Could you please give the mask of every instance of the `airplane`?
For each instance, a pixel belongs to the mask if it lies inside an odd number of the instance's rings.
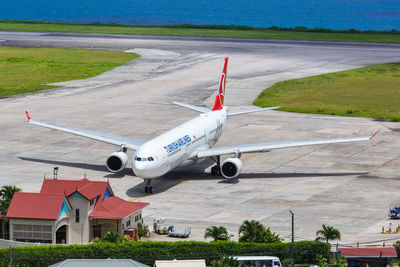
[[[151,180],[162,176],[177,167],[188,166],[199,162],[207,158],[213,159],[217,164],[211,168],[211,175],[221,175],[227,179],[237,178],[242,169],[243,164],[240,158],[242,153],[267,152],[274,149],[349,142],[365,141],[373,138],[380,130],[370,136],[352,137],[330,139],[285,141],[242,144],[218,147],[214,147],[221,135],[228,117],[255,112],[275,109],[280,107],[257,108],[248,110],[230,111],[224,104],[224,100],[227,72],[228,58],[226,56],[213,109],[177,102],[172,102],[177,105],[200,112],[200,115],[148,141],[144,141],[106,133],[71,127],[53,123],[33,120],[27,111],[25,111],[29,123],[35,125],[65,132],[119,146],[119,149],[108,156],[105,163],[108,170],[115,173],[124,169],[129,159],[126,151],[130,149],[135,151],[132,161],[132,168],[136,176],[143,178],[145,185],[145,193],[152,193],[153,189],[151,185]],[[221,164],[220,157],[223,155],[232,155]]]

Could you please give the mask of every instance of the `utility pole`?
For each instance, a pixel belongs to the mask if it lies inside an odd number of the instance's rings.
[[[291,246],[291,250],[290,254],[291,260],[291,266],[294,267],[294,213],[290,210],[289,210],[291,214],[292,230],[291,243],[292,241]]]

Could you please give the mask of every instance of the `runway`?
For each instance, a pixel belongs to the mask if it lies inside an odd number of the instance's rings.
[[[296,239],[315,239],[315,233],[323,223],[335,226],[343,233],[343,243],[374,241],[399,238],[379,235],[382,225],[388,225],[387,210],[392,203],[400,202],[397,192],[400,185],[399,165],[400,161],[399,124],[368,119],[291,113],[271,111],[234,117],[229,120],[218,145],[284,140],[307,139],[368,135],[382,127],[382,132],[371,142],[276,150],[265,154],[245,155],[244,168],[237,183],[229,183],[208,174],[210,162],[183,169],[179,169],[154,182],[156,194],[144,196],[142,179],[134,176],[129,163],[123,174],[110,174],[104,166],[105,159],[116,147],[27,124],[24,111],[28,109],[34,119],[53,122],[147,140],[199,114],[171,104],[174,100],[197,105],[210,105],[210,97],[216,89],[224,57],[229,56],[226,102],[231,109],[247,108],[262,90],[278,81],[355,68],[379,63],[400,61],[400,44],[352,43],[183,37],[163,37],[84,34],[0,32],[1,46],[65,47],[130,51],[142,54],[141,58],[94,78],[57,84],[60,88],[31,95],[0,99],[0,185],[14,184],[28,192],[39,192],[44,174],[51,179],[53,166],[60,166],[59,179],[78,179],[86,175],[88,179],[108,180],[117,196],[130,200],[150,202],[150,206],[144,210],[145,221],[150,222],[155,217],[165,217],[178,228],[192,226],[192,239],[202,240],[205,228],[210,225],[225,225],[235,234],[243,219],[257,219],[287,239],[290,232],[290,208],[295,214]]]

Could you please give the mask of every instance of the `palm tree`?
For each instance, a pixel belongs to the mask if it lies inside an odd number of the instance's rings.
[[[239,228],[239,242],[247,242],[262,243],[265,241],[264,238],[265,231],[266,231],[264,227],[260,222],[253,220],[249,221],[245,220]]]
[[[321,229],[316,232],[316,237],[317,235],[316,241],[326,241],[327,244],[330,240],[339,240],[341,239],[341,235],[340,231],[332,226],[327,226],[324,224],[323,224]]]
[[[232,257],[224,257],[220,259],[212,261],[210,266],[213,267],[239,267],[241,266],[239,261]]]
[[[210,237],[214,239],[214,241],[221,240],[227,240],[229,239],[228,232],[226,228],[222,226],[211,226],[207,228],[205,232],[204,237],[206,240],[209,236]]]
[[[3,186],[0,190],[0,211],[2,215],[3,213],[2,222],[2,238],[5,239],[5,224],[7,220],[5,216],[6,216],[9,207],[11,203],[11,201],[15,193],[16,192],[20,192],[21,190],[22,189],[15,187],[17,186],[12,186],[6,185],[8,186]]]

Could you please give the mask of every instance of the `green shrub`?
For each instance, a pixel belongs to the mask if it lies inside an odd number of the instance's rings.
[[[183,259],[205,259],[209,265],[212,260],[218,259],[224,256],[243,255],[265,255],[276,256],[282,259],[288,258],[290,250],[290,243],[276,243],[272,244],[252,243],[242,243],[227,241],[207,242],[189,241],[167,242],[160,242],[145,241],[141,242],[132,242],[114,243],[102,242],[85,245],[67,245],[28,247],[18,247],[10,249],[0,249],[0,266],[8,266],[11,254],[13,259],[13,265],[18,266],[47,266],[61,261],[66,259],[105,258],[126,258],[135,260],[150,265],[152,265],[156,259],[160,260]],[[330,244],[313,241],[300,241],[295,243],[295,256],[296,263],[317,263],[317,254],[329,258]]]

